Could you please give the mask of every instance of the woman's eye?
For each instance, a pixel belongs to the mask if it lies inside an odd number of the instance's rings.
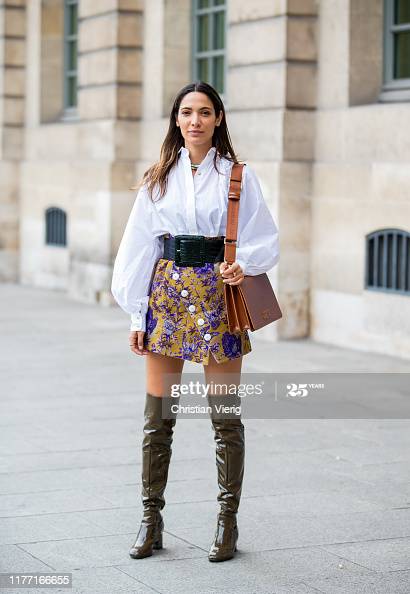
[[[201,112],[201,115],[209,116],[210,114],[210,112],[206,111],[208,112]],[[185,116],[189,116],[190,114],[190,112],[182,112],[182,115]]]

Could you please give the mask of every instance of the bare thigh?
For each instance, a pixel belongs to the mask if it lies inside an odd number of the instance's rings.
[[[211,388],[208,392],[213,393],[211,382],[218,383],[225,383],[229,385],[234,384],[238,386],[240,384],[242,363],[243,356],[241,356],[223,363],[218,363],[211,354],[209,357],[209,364],[204,366],[205,380],[207,384],[211,384]]]
[[[169,396],[169,387],[165,380],[171,380],[172,383],[179,384],[180,382],[184,364],[184,360],[173,357],[169,357],[158,353],[148,352],[146,356],[146,384],[147,392],[154,396]],[[172,377],[164,377],[164,374],[172,374]]]

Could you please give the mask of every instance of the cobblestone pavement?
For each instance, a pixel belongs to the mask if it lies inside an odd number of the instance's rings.
[[[215,529],[217,491],[214,442],[209,419],[178,419],[164,510],[164,549],[145,560],[131,560],[127,554],[138,528],[141,513],[140,488],[142,423],[145,392],[144,360],[128,351],[128,318],[117,308],[104,308],[71,301],[62,293],[4,283],[0,288],[1,343],[0,478],[0,572],[72,572],[73,589],[34,589],[29,592],[117,593],[274,594],[385,594],[410,593],[410,422],[407,418],[393,420],[333,419],[246,419],[246,469],[239,515],[238,555],[228,563],[212,564],[206,557]],[[244,371],[385,371],[391,373],[410,372],[409,361],[322,345],[306,340],[263,343],[255,334],[252,338],[253,352],[244,359]],[[203,371],[200,365],[188,364],[186,370]],[[3,588],[4,593],[24,590]]]

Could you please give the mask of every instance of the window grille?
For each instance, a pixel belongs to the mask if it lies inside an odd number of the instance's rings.
[[[46,210],[46,245],[65,246],[67,245],[66,220],[66,214],[64,210],[56,207],[51,207]]]
[[[410,294],[410,233],[397,229],[382,229],[366,235],[366,279],[365,284],[367,289],[371,289]]]

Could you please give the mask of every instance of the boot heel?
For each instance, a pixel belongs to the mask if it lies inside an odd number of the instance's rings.
[[[155,541],[153,545],[153,549],[158,550],[163,548],[163,538],[161,533],[160,535],[156,541]]]

